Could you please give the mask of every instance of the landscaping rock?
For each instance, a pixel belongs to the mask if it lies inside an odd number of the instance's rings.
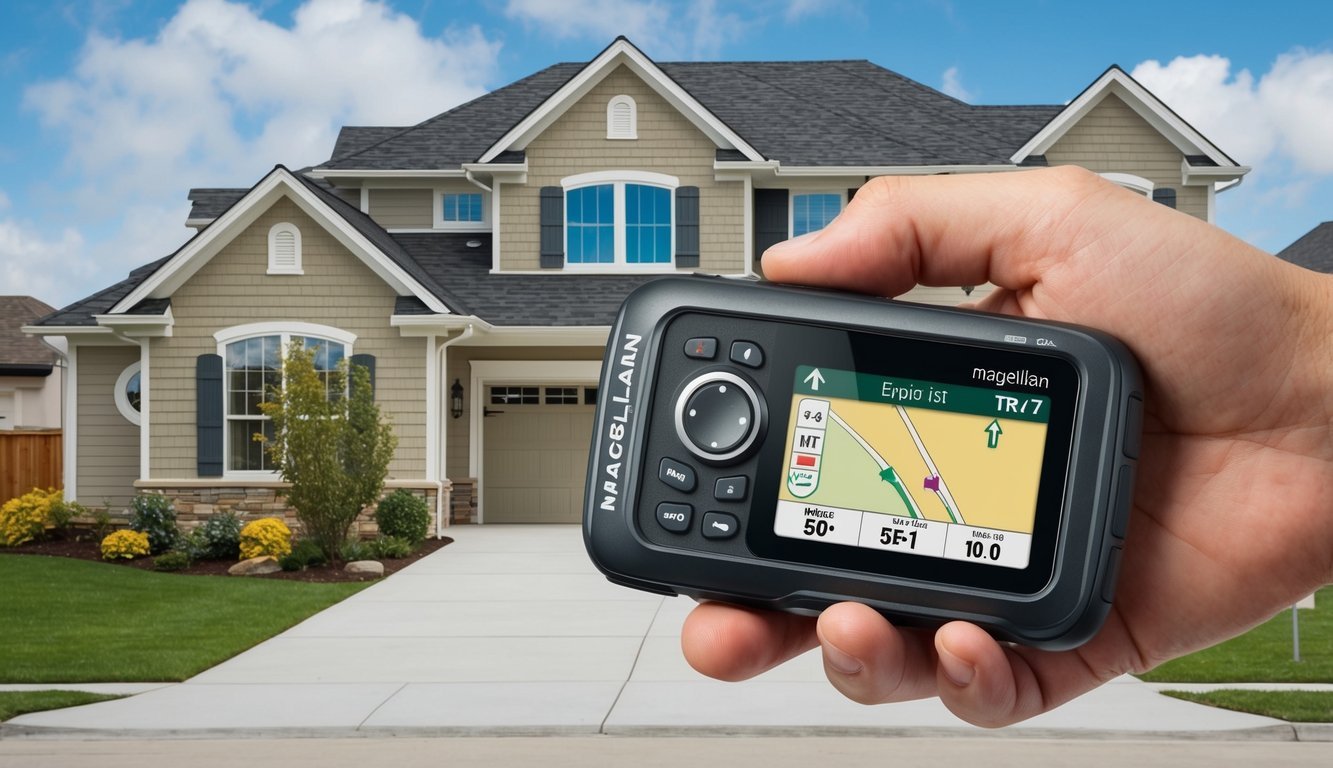
[[[239,562],[228,569],[229,575],[262,575],[274,573],[281,571],[281,567],[274,556],[260,556]]]
[[[348,573],[377,577],[383,576],[384,572],[384,565],[378,561],[366,560],[348,562],[343,570]]]

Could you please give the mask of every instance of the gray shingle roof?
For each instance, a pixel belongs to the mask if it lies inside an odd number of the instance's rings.
[[[661,63],[660,69],[767,158],[791,165],[982,165],[1007,163],[1011,155],[1061,110],[1061,106],[972,106],[864,60],[796,62],[703,62]],[[332,159],[321,167],[336,169],[443,169],[475,161],[494,143],[586,65],[576,63],[558,64],[407,129],[354,129],[352,134],[340,137]],[[363,141],[368,143],[355,151],[348,151]]]
[[[43,376],[49,374],[56,359],[56,354],[38,338],[24,334],[21,329],[51,312],[55,309],[31,296],[0,296],[0,373],[8,375],[32,375]]]
[[[246,188],[191,188],[187,196],[192,205],[188,218],[192,220],[210,220],[218,217],[243,197],[250,190]]]
[[[1320,224],[1278,253],[1277,256],[1291,263],[1324,273],[1333,273],[1333,220]]]
[[[460,233],[426,233],[422,234],[396,234],[392,236],[437,281],[448,284],[455,294],[467,297],[467,314],[473,314],[495,325],[506,326],[578,326],[611,324],[621,302],[631,290],[655,278],[651,276],[619,275],[572,275],[555,271],[550,274],[491,274],[491,238],[490,234]],[[476,248],[467,247],[468,240],[481,241]]]
[[[89,296],[74,302],[59,310],[47,315],[32,325],[51,326],[97,326],[95,315],[106,313],[174,255],[174,253],[133,270],[127,278]],[[144,302],[130,311],[137,312]]]

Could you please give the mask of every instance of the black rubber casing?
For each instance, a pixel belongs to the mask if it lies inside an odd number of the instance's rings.
[[[585,545],[595,565],[614,583],[656,593],[724,601],[811,615],[846,599],[867,604],[899,623],[932,626],[956,619],[976,623],[1000,639],[1048,649],[1067,649],[1084,643],[1098,631],[1109,611],[1133,494],[1133,477],[1140,444],[1143,388],[1138,364],[1122,343],[1101,332],[1070,325],[726,278],[684,277],[656,280],[636,290],[625,300],[608,339],[590,452],[583,521]],[[753,372],[728,362],[726,347],[736,339],[759,340],[770,348],[783,342],[771,327],[794,324],[1065,360],[1077,374],[1077,390],[1056,523],[1053,555],[1037,589],[1012,591],[997,588],[982,570],[972,584],[906,577],[890,568],[858,569],[843,567],[835,553],[819,564],[757,555],[744,536],[723,543],[672,535],[653,524],[651,507],[670,496],[647,461],[683,453],[660,447],[677,439],[662,426],[679,393],[670,381],[659,381],[666,354],[679,356],[680,350],[663,348],[673,320],[702,313],[716,319],[712,326],[720,348],[716,360],[699,362],[695,370],[736,370],[763,392],[791,370]],[[717,470],[702,466],[705,486],[719,473],[748,476],[753,501],[757,475],[773,476],[774,469],[759,466],[767,441],[784,441],[781,430],[760,431],[755,451],[742,463]],[[737,513],[742,522],[764,511],[730,503],[715,508]],[[1066,457],[1045,455],[1043,464],[1060,463]]]

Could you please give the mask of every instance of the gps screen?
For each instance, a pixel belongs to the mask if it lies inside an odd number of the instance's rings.
[[[891,377],[808,365],[796,366],[780,486],[772,531],[781,537],[1020,569],[1029,564],[1051,405],[1048,396],[953,384]],[[992,383],[1046,388],[1041,376],[1024,370],[1007,373],[1011,379]]]

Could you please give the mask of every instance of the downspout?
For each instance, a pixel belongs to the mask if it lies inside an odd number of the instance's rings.
[[[469,170],[464,172],[466,180],[488,193],[493,192],[492,188],[487,186],[475,178],[472,171]]]
[[[437,369],[440,374],[440,384],[437,396],[441,398],[447,387],[447,348],[471,337],[474,333],[474,324],[468,324],[464,330],[457,336],[448,339],[439,345],[437,356]],[[437,430],[437,438],[439,442],[437,456],[441,477],[447,480],[447,419],[444,426]],[[436,511],[436,535],[437,539],[443,538],[443,493],[437,490]],[[443,489],[443,480],[439,486]]]

